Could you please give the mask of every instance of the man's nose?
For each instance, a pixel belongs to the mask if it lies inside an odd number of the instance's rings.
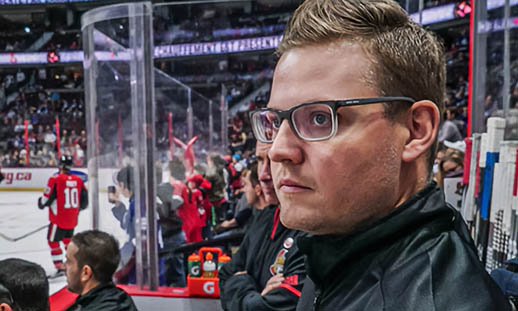
[[[284,120],[279,129],[270,149],[268,154],[271,161],[276,162],[291,162],[295,164],[301,163],[303,159],[302,153],[300,149],[300,143],[304,143],[294,132],[289,125],[288,121]]]
[[[268,158],[266,158],[261,168],[259,179],[264,182],[268,182],[271,181],[272,177],[271,179],[270,159]]]

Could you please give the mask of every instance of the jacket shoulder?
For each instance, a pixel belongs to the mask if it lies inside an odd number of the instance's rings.
[[[95,297],[87,304],[82,305],[81,311],[95,311],[99,310],[108,311],[136,311],[137,309],[131,297],[127,293],[120,289],[115,287],[109,287],[111,288],[106,288],[96,293],[96,297]]]
[[[396,258],[397,264],[390,266],[384,273],[380,283],[386,305],[388,310],[404,309],[435,310],[508,310],[510,306],[507,300],[485,270],[474,249],[457,230],[450,230],[431,237],[425,242],[420,241],[421,246],[412,250],[412,242],[401,252],[401,258]]]

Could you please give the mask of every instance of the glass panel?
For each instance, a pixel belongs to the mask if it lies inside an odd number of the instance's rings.
[[[93,227],[116,235],[120,243],[122,256],[121,271],[128,271],[123,276],[120,272],[117,278],[119,282],[137,284],[141,286],[147,285],[152,289],[158,286],[157,248],[155,212],[148,212],[149,206],[155,206],[155,133],[152,129],[154,124],[155,112],[152,67],[152,7],[150,3],[135,3],[101,7],[83,14],[82,22],[85,57],[84,63],[86,95],[87,123],[89,146],[88,168],[90,176],[90,200],[93,211]],[[116,192],[108,196],[115,186]]]
[[[507,11],[503,1],[482,1],[476,5],[477,13],[475,23],[476,28],[473,61],[474,82],[473,91],[473,105],[472,110],[473,132],[483,132],[485,128],[485,123],[490,116],[503,116],[509,114],[509,110],[516,101],[512,95],[516,86],[518,79],[515,68],[518,60],[517,49],[518,39],[516,26],[518,19],[518,5],[514,4]],[[506,134],[506,140],[518,136],[512,127],[507,127]],[[506,32],[505,26],[506,16],[509,27]]]
[[[266,106],[275,60],[274,51],[280,41],[286,22],[301,1],[276,2],[273,14],[269,4],[252,1],[217,1],[213,3],[204,2],[158,5],[153,7],[153,25],[148,27],[151,17],[149,3],[132,3],[94,9],[83,16],[84,57],[87,118],[89,137],[89,161],[90,185],[94,227],[114,234],[130,251],[124,250],[127,259],[136,256],[136,276],[128,282],[154,286],[158,273],[156,266],[156,238],[161,238],[151,206],[155,206],[156,184],[169,181],[169,162],[179,158],[188,168],[187,175],[191,174],[191,166],[198,172],[205,171],[207,154],[215,152],[221,155],[243,152],[254,145],[246,113],[250,108]],[[108,199],[109,186],[116,186],[118,197],[126,208],[118,210]],[[133,167],[133,178],[128,180],[120,172],[129,166]],[[269,12],[257,19],[254,12]],[[134,195],[128,195],[126,186],[130,187]],[[135,213],[126,213],[133,204]],[[128,219],[131,226],[121,228]],[[242,131],[244,135],[231,136]]]

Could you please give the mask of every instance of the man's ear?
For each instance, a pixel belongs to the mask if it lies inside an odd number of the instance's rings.
[[[254,186],[254,190],[257,196],[261,196],[262,192],[262,188],[261,188],[260,184],[258,184]]]
[[[81,280],[82,282],[86,282],[93,278],[93,271],[89,265],[84,265],[82,269],[81,270]]]
[[[9,305],[6,303],[1,303],[0,306],[0,311],[11,311],[13,310],[10,305]]]
[[[412,162],[430,150],[436,142],[436,138],[438,134],[440,123],[440,115],[438,107],[432,102],[427,100],[423,100],[415,103],[411,106],[407,114],[406,125],[409,131],[409,137],[405,145],[402,156],[402,160],[405,162]]]

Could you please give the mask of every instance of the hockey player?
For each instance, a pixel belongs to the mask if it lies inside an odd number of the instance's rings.
[[[88,194],[83,180],[78,176],[71,174],[71,168],[73,161],[72,156],[62,156],[60,160],[60,170],[58,174],[53,176],[49,179],[47,187],[42,197],[38,198],[38,207],[42,209],[49,207],[49,223],[47,239],[51,250],[52,260],[59,274],[64,274],[63,253],[60,243],[62,241],[66,249],[74,233],[74,230],[78,222],[79,211],[85,209],[88,204]]]

